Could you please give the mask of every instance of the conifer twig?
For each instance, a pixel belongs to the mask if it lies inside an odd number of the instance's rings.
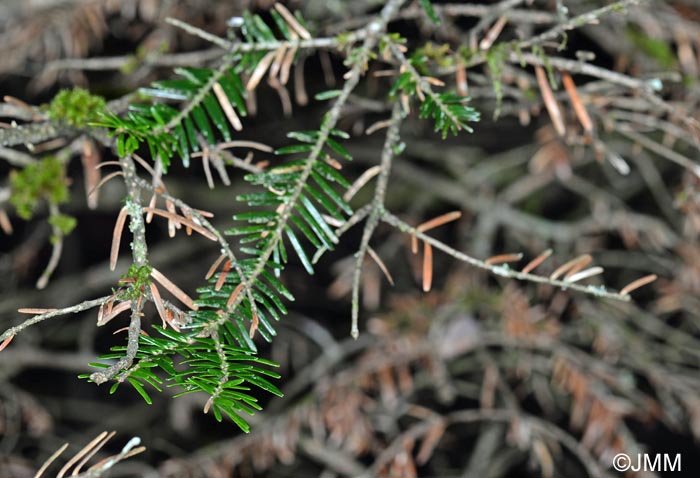
[[[148,266],[147,249],[145,234],[145,225],[141,203],[140,190],[138,186],[135,166],[132,158],[128,156],[120,159],[125,182],[129,196],[127,200],[126,206],[129,217],[129,228],[132,234],[132,254],[134,264],[139,267]],[[131,301],[131,318],[128,330],[127,349],[124,356],[108,368],[91,374],[90,379],[99,385],[107,381],[132,364],[138,351],[139,338],[141,331],[141,316],[144,303],[143,296]]]
[[[234,50],[241,52],[264,51],[273,51],[281,49],[330,49],[339,47],[341,43],[338,37],[324,37],[293,40],[287,40],[247,43],[230,41],[194,26],[181,20],[168,17],[165,21],[170,24],[191,34],[199,37],[229,51]],[[364,38],[368,30],[364,28],[348,34],[343,40],[343,44],[350,44],[358,41]]]
[[[0,342],[16,335],[28,327],[35,324],[51,318],[70,314],[74,314],[100,306],[109,300],[112,296],[111,295],[85,301],[75,305],[59,309],[52,309],[47,312],[36,315],[25,321],[4,331],[0,336]]]
[[[587,25],[596,21],[601,17],[609,13],[623,10],[628,7],[651,1],[649,0],[620,0],[594,10],[589,11],[570,19],[566,22],[560,23],[540,34],[520,42],[520,48],[526,48],[534,45],[538,45],[548,41],[556,39],[559,35],[563,34],[567,31]]]
[[[384,206],[384,202],[394,151],[394,147],[400,139],[399,132],[403,111],[400,101],[396,101],[392,109],[391,124],[387,132],[381,158],[380,170],[368,220],[365,224],[359,249],[357,253],[353,276],[352,295],[352,311],[351,336],[356,340],[359,335],[358,319],[359,313],[359,291],[362,268],[365,256],[369,247],[369,242],[381,216]]]
[[[315,161],[319,160],[323,148],[337,122],[340,117],[341,111],[351,93],[357,85],[364,71],[371,52],[378,42],[380,37],[384,32],[388,23],[395,17],[404,0],[389,0],[374,21],[370,22],[360,53],[353,64],[352,68],[346,75],[346,81],[340,94],[331,108],[326,115],[318,136],[309,153],[296,185],[277,220],[277,225],[271,234],[272,238],[267,244],[265,249],[257,258],[256,266],[249,277],[249,284],[245,288],[247,293],[263,271],[279,242],[295,208],[313,168]],[[239,294],[235,301],[230,306],[229,313],[233,313],[245,294]],[[228,319],[225,314],[216,321],[217,326],[222,324]]]
[[[63,248],[63,234],[59,227],[52,224],[52,253],[45,269],[37,281],[36,285],[37,289],[44,289],[47,285],[60,260]],[[50,213],[53,218],[60,214],[57,204],[50,203],[49,206]]]
[[[243,271],[235,255],[230,246],[219,230],[213,226],[203,214],[180,199],[170,195],[164,191],[157,191],[149,182],[137,177],[134,180],[137,185],[145,189],[155,192],[162,197],[189,214],[192,218],[214,237],[221,247],[223,254],[231,263],[241,282],[246,289],[246,295],[250,302],[253,315],[257,315],[257,306],[252,294],[252,282]],[[212,276],[216,272],[216,268],[210,272]]]
[[[590,285],[586,286],[563,280],[551,279],[547,277],[519,271],[500,264],[490,264],[459,251],[419,231],[387,211],[383,211],[381,220],[403,232],[414,235],[435,248],[441,250],[454,258],[479,268],[487,270],[499,276],[552,285],[565,290],[570,289],[599,297],[626,301],[630,300],[628,295],[623,295],[618,292],[607,290],[603,287]]]

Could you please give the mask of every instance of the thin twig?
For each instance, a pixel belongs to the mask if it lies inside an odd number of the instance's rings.
[[[295,40],[284,40],[250,43],[236,42],[230,41],[210,33],[180,20],[168,17],[165,21],[172,25],[212,43],[226,50],[230,51],[234,50],[240,52],[263,51],[275,51],[282,48],[287,49],[332,49],[341,45],[337,37],[325,37]],[[362,29],[351,33],[345,38],[345,44],[351,44],[364,38],[367,33],[366,29]]]
[[[211,334],[211,337],[214,342],[217,355],[220,363],[219,368],[221,372],[221,376],[217,378],[218,383],[216,388],[211,395],[205,404],[204,413],[207,413],[209,408],[220,395],[224,389],[225,384],[229,381],[229,364],[223,348],[222,343],[216,331]]]
[[[490,15],[499,5],[487,5],[471,3],[467,4],[461,3],[451,3],[447,4],[433,4],[433,8],[439,16],[446,17],[482,17]],[[501,12],[511,22],[530,24],[550,24],[554,23],[559,19],[556,15],[546,11],[541,11],[530,9],[511,9]],[[357,28],[367,23],[369,17],[365,16],[359,16],[345,21],[334,24],[328,28],[328,33],[340,33],[348,29]],[[417,5],[402,9],[396,18],[404,20],[408,20],[420,18],[425,16],[425,10],[421,7]]]
[[[67,58],[51,61],[46,64],[44,71],[63,70],[102,71],[113,70],[120,70],[128,65],[130,66],[134,63],[135,55],[125,55],[123,56],[102,57],[94,58]],[[198,65],[221,57],[224,52],[219,48],[210,48],[205,50],[161,55],[153,57],[149,55],[139,61],[139,65],[154,67],[173,67]]]
[[[352,298],[352,312],[351,335],[355,340],[359,335],[358,319],[359,313],[359,293],[361,274],[365,256],[369,247],[369,242],[381,216],[383,210],[385,197],[394,150],[393,149],[400,139],[399,132],[403,112],[400,101],[396,101],[393,107],[391,119],[391,125],[387,131],[385,142],[383,147],[379,174],[369,217],[365,225],[359,249],[357,253],[353,277]]]
[[[366,218],[372,210],[372,204],[370,203],[355,211],[353,215],[349,218],[333,232],[338,239],[351,228]],[[312,260],[312,263],[316,264],[323,254],[329,250],[326,246],[322,246],[315,254]]]
[[[137,176],[135,166],[131,157],[125,157],[120,159],[125,182],[129,195],[126,205],[130,220],[129,228],[132,234],[132,253],[134,264],[140,268],[148,264],[144,221],[140,195],[140,190],[136,181]],[[138,347],[141,330],[141,319],[142,311],[145,300],[141,297],[131,301],[131,318],[128,331],[127,348],[124,356],[108,368],[91,374],[90,379],[98,385],[108,381],[124,369],[128,368],[133,362],[138,351]]]
[[[477,259],[450,247],[442,242],[422,233],[415,228],[409,225],[387,211],[384,211],[382,215],[381,220],[395,227],[403,232],[414,235],[425,242],[459,260],[479,268],[487,270],[497,275],[504,277],[552,285],[564,289],[571,289],[593,295],[598,297],[629,301],[629,296],[624,296],[617,292],[607,290],[601,286],[585,286],[561,280],[554,280],[547,277],[522,272],[515,270],[503,265],[496,265],[488,264],[484,261]]]
[[[631,128],[620,125],[616,125],[616,131],[622,135],[637,143],[651,151],[679,165],[693,173],[696,177],[700,178],[700,163],[695,162],[688,158],[650,139],[646,136],[633,131]]]
[[[26,328],[30,326],[48,319],[64,315],[77,313],[97,307],[103,304],[112,297],[112,295],[85,301],[66,308],[52,310],[48,312],[34,316],[18,325],[5,330],[0,337],[0,342],[1,342],[8,338],[16,335]]]
[[[59,263],[63,247],[63,233],[56,225],[52,225],[52,253],[45,269],[37,281],[36,286],[37,289],[44,289],[48,284],[49,280]],[[49,208],[51,216],[54,217],[58,216],[60,212],[57,205],[53,203],[49,203]]]
[[[530,38],[520,42],[520,47],[525,48],[544,43],[555,39],[567,31],[575,29],[595,22],[601,17],[611,12],[623,10],[627,7],[649,2],[651,0],[620,0],[603,7],[593,10],[587,12],[572,18],[568,21],[557,25],[539,35]]]

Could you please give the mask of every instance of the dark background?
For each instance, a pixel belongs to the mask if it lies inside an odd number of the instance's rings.
[[[455,411],[510,407],[567,432],[607,468],[617,442],[609,437],[585,438],[591,423],[609,424],[630,455],[641,445],[650,453],[682,453],[682,471],[657,476],[696,476],[700,416],[697,345],[699,312],[698,181],[692,174],[605,125],[619,111],[646,115],[657,122],[625,121],[628,126],[668,149],[697,161],[696,131],[636,93],[591,76],[575,75],[576,84],[592,96],[597,138],[630,162],[632,173],[623,177],[605,160],[597,162],[561,86],[557,93],[564,106],[569,135],[562,140],[554,134],[530,67],[511,63],[502,78],[506,91],[501,119],[492,120],[495,100],[488,68],[481,64],[468,71],[473,105],[483,113],[474,133],[440,140],[429,123],[411,115],[401,127],[406,152],[395,161],[386,207],[413,225],[457,208],[465,213],[461,219],[430,234],[478,258],[521,250],[527,261],[551,246],[555,265],[543,266],[544,274],[578,254],[591,253],[609,288],[618,289],[638,277],[655,272],[661,278],[625,304],[492,277],[436,251],[432,292],[421,293],[420,257],[411,255],[407,236],[381,226],[371,243],[390,269],[396,284],[391,288],[373,263],[366,264],[360,342],[349,341],[350,311],[348,279],[362,227],[350,230],[310,277],[292,260],[283,279],[296,298],[272,345],[259,342],[261,355],[281,363],[283,400],[260,394],[267,411],[251,419],[253,433],[244,438],[231,422],[218,423],[200,412],[206,397],[169,398],[174,392],[154,393],[154,405],[146,405],[134,390],[124,385],[114,393],[77,378],[97,356],[125,339],[111,334],[128,323],[122,318],[96,329],[96,311],[56,318],[25,330],[0,356],[0,477],[30,477],[57,447],[70,441],[73,454],[104,429],[118,432],[104,450],[115,454],[131,436],[139,436],[148,451],[116,467],[110,476],[335,476],[346,459],[369,468],[381,452],[421,419],[420,409],[446,416]],[[225,37],[227,19],[249,8],[267,18],[270,1],[54,1],[32,7],[11,0],[0,7],[0,92],[37,106],[50,100],[60,88],[81,85],[112,100],[154,80],[172,76],[171,66],[157,66],[160,47],[168,54],[210,50],[210,45],[163,23],[169,15]],[[102,186],[98,209],[86,208],[82,165],[77,154],[67,167],[72,199],[61,210],[78,218],[78,228],[66,239],[59,267],[45,291],[33,288],[52,252],[45,209],[25,223],[4,203],[15,231],[0,235],[0,325],[2,330],[24,319],[14,311],[22,307],[63,307],[108,293],[129,265],[125,237],[117,271],[110,272],[107,263],[114,222],[126,190],[117,179]],[[547,43],[547,54],[574,59],[580,51],[593,52],[595,65],[640,79],[675,71],[659,97],[697,117],[700,35],[693,2],[658,2],[568,33],[565,51]],[[518,420],[487,420],[449,426],[429,462],[417,467],[418,476],[542,476],[541,460],[527,436],[518,440]],[[264,83],[257,91],[258,114],[246,119],[243,137],[278,147],[287,144],[286,132],[317,127],[328,103],[313,101],[313,94],[336,87],[326,81],[318,54],[312,54],[304,63],[304,85],[311,103],[300,105],[291,82],[292,116],[284,117],[277,92]],[[371,68],[338,125],[353,135],[346,145],[356,160],[344,167],[346,177],[354,178],[379,161],[383,134],[363,135],[364,128],[390,115],[385,99],[391,81],[373,77]],[[186,291],[194,291],[219,253],[215,245],[196,236],[169,238],[165,222],[155,219],[147,233],[151,262]],[[214,213],[217,228],[230,228],[232,214],[245,208],[234,196],[250,189],[239,170],[228,170],[234,184],[209,189],[199,163],[186,168],[176,162],[165,177],[169,191],[189,204]],[[409,49],[432,43],[467,44],[471,31],[481,39],[480,15],[454,15],[436,30],[423,16],[393,22],[390,29],[407,37]],[[333,35],[379,10],[377,2],[296,2],[287,5],[302,10],[315,35]],[[52,68],[61,60],[135,55],[135,67],[101,70]],[[585,470],[571,449],[550,447],[556,477],[586,476]],[[500,39],[529,37],[553,25],[512,20]],[[556,1],[523,2],[515,11],[555,13]],[[333,78],[340,84],[345,67],[335,51],[328,57]],[[609,2],[565,2],[574,16]],[[493,369],[500,378],[490,406],[486,391]],[[326,417],[320,437],[311,428],[313,412]],[[573,425],[572,413],[585,401],[584,425]],[[371,199],[371,184],[352,201],[358,207]],[[2,188],[12,167],[0,160]],[[551,342],[543,348],[524,346],[541,337]],[[520,320],[529,324],[525,335],[512,332]],[[676,126],[669,138],[660,132],[660,123]],[[159,321],[151,306],[144,321]],[[529,81],[529,92],[519,88],[518,78]],[[407,448],[417,454],[423,437]],[[622,402],[623,414],[606,415]],[[696,59],[682,56],[687,43]],[[603,403],[598,419],[590,406]],[[102,160],[112,159],[110,151],[102,148]],[[400,462],[400,446],[389,463]],[[455,75],[441,76],[452,87]],[[466,348],[452,343],[465,336]]]

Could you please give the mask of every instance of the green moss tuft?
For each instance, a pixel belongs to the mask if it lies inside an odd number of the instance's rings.
[[[45,199],[50,203],[56,205],[67,202],[69,198],[69,193],[63,165],[56,157],[47,157],[18,171],[12,171],[10,175],[11,196],[10,201],[21,218],[27,220],[31,219],[41,199]]]
[[[99,119],[100,113],[104,112],[106,108],[106,103],[103,97],[90,94],[87,90],[80,88],[73,88],[73,89],[60,91],[53,99],[48,107],[47,113],[50,118],[54,120],[63,122],[74,127],[83,127],[90,123]]]
[[[53,226],[57,228],[62,236],[65,236],[71,233],[76,226],[77,222],[76,218],[72,216],[64,214],[59,214],[49,217],[49,223]]]
[[[126,299],[133,300],[138,299],[143,293],[143,291],[151,284],[150,276],[152,269],[150,266],[146,265],[140,267],[136,264],[132,264],[126,274],[121,277],[121,282],[129,285],[122,297]]]
[[[494,119],[497,119],[500,115],[503,98],[503,89],[502,78],[504,66],[509,54],[508,44],[500,43],[488,50],[486,54],[486,60],[489,70],[496,100],[496,105],[494,113]]]

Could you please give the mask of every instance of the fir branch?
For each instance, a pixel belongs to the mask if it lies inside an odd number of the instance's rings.
[[[480,116],[478,112],[462,104],[461,101],[465,101],[469,98],[456,98],[450,94],[438,94],[432,88],[428,80],[421,75],[396,43],[387,38],[388,44],[392,54],[410,75],[415,85],[415,90],[408,93],[418,95],[423,104],[421,111],[421,118],[432,117],[435,121],[435,131],[442,131],[443,140],[449,130],[456,134],[458,130],[464,129],[469,132],[473,132],[471,128],[465,124],[465,121],[478,121]],[[397,85],[401,82],[400,78]]]
[[[158,191],[157,194],[169,201],[189,214],[216,238],[224,254],[232,264],[246,290],[247,297],[250,303],[253,308],[253,312],[256,313],[255,307],[256,307],[254,299],[252,295],[252,284],[243,271],[237,258],[228,243],[219,230],[212,225],[199,211],[193,208],[180,199],[170,195],[164,191]],[[133,183],[142,188],[156,192],[156,188],[146,181],[136,176]]]
[[[367,35],[347,77],[343,89],[334,104],[325,117],[317,138],[304,164],[303,169],[291,194],[285,202],[284,209],[277,219],[277,225],[271,233],[271,238],[264,249],[256,259],[256,265],[249,277],[250,283],[254,283],[266,267],[278,243],[282,240],[282,236],[314,166],[339,118],[341,111],[349,96],[359,82],[360,77],[364,71],[371,52],[384,32],[388,23],[395,16],[404,0],[389,0],[378,17],[367,28]],[[245,295],[239,294],[229,308],[229,313],[233,314]],[[229,319],[224,315],[215,322],[220,326]],[[250,284],[245,290],[250,290]]]
[[[153,130],[152,134],[155,135],[172,130],[175,126],[179,125],[185,118],[191,114],[194,109],[200,105],[207,95],[209,95],[213,87],[226,72],[236,58],[233,51],[229,56],[224,59],[219,67],[192,99],[190,99],[184,108],[164,126],[160,126]]]

